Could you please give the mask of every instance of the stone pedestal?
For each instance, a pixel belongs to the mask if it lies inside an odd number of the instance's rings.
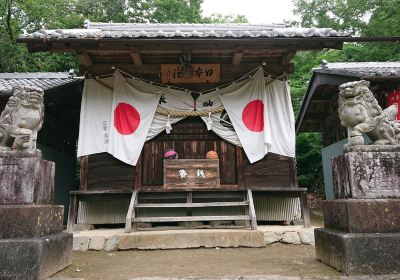
[[[59,205],[53,205],[54,167],[54,163],[41,159],[40,151],[26,152],[11,151],[9,152],[0,152],[0,279],[8,280],[45,279],[71,264],[72,252],[72,234],[62,232],[64,207]]]
[[[332,163],[333,181],[335,198],[400,198],[400,147],[397,151],[383,152],[359,152],[361,151],[348,152],[333,159]]]
[[[391,151],[381,151],[362,147],[350,151],[332,160],[335,196],[336,200],[323,202],[322,206],[324,217],[324,229],[315,229],[316,258],[324,263],[346,274],[383,274],[400,273],[400,153],[399,148],[390,147]]]
[[[54,178],[55,166],[53,162],[47,161],[41,158],[39,153],[17,152],[13,151],[9,152],[0,152],[0,205],[11,204],[15,205],[20,204],[47,204],[52,203],[54,191]]]

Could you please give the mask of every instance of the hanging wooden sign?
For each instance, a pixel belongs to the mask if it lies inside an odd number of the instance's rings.
[[[220,64],[190,64],[192,68],[188,67],[184,67],[180,64],[161,64],[161,69],[160,74],[162,83],[216,83],[220,81]]]

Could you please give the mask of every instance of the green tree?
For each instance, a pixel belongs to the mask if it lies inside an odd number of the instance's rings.
[[[15,40],[19,34],[43,29],[72,28],[82,28],[85,19],[101,22],[160,22],[187,23],[205,22],[201,15],[201,6],[202,0],[1,0],[0,5],[0,34],[1,38],[0,47],[0,72],[51,71],[65,71],[79,66],[75,57],[70,54],[57,54],[45,52],[29,53],[24,44],[17,44]]]

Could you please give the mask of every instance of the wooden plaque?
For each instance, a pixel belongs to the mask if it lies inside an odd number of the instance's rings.
[[[173,160],[164,160],[164,189],[205,189],[220,188],[219,159],[177,159]]]
[[[182,65],[178,64],[161,64],[161,70],[160,74],[162,83],[216,83],[220,81],[220,64],[191,64],[193,71],[193,76],[189,78],[182,77],[183,73]]]

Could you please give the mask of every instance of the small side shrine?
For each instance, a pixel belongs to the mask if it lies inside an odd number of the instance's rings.
[[[19,36],[18,41],[27,44],[29,51],[73,52],[80,60],[80,73],[86,77],[80,108],[80,127],[78,145],[78,155],[81,165],[81,181],[79,190],[71,192],[69,230],[76,223],[94,224],[113,223],[126,223],[127,231],[131,230],[132,222],[186,222],[224,220],[245,221],[246,225],[256,228],[256,221],[291,221],[303,218],[305,226],[309,225],[305,190],[297,187],[295,155],[295,128],[287,75],[293,71],[291,60],[297,51],[330,48],[340,49],[344,41],[353,40],[349,35],[326,28],[290,28],[282,24],[261,25],[239,24],[158,24],[98,23],[86,21],[84,29],[56,30],[44,30]]]

